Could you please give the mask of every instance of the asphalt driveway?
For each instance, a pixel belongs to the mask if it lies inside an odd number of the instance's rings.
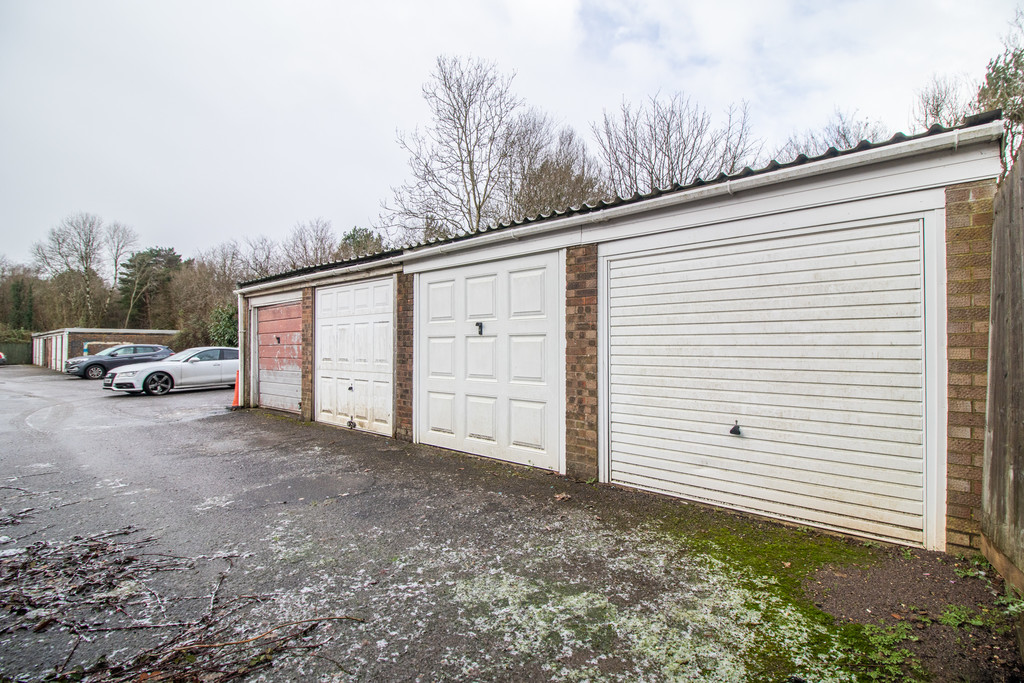
[[[1018,663],[993,601],[1000,588],[983,568],[974,577],[954,571],[952,558],[836,539],[635,492],[616,490],[504,464],[254,411],[230,412],[231,390],[196,391],[157,397],[111,395],[93,383],[20,366],[0,368],[0,556],[5,614],[0,615],[0,677],[31,679],[52,675],[71,681],[73,671],[131,679],[144,671],[206,671],[205,681],[235,676],[271,680],[830,680],[901,680],[931,671],[940,681],[966,670],[987,672],[982,680],[1011,680]],[[903,648],[913,642],[912,613],[925,604],[895,597],[906,615],[869,613],[835,619],[821,609],[846,577],[894,562],[907,571],[941,580],[922,589],[923,595],[952,580],[968,610],[992,609],[985,627],[949,627],[964,649],[929,657]]]

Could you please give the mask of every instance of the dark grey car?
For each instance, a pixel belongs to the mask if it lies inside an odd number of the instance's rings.
[[[65,365],[64,373],[90,379],[101,379],[113,368],[129,364],[144,363],[163,359],[173,354],[173,350],[166,346],[151,344],[125,344],[108,348],[93,355],[75,357],[68,360]]]

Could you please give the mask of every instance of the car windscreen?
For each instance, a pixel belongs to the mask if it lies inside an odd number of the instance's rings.
[[[190,349],[180,352],[176,353],[164,359],[164,361],[171,362],[181,362],[187,359],[196,353],[196,349]]]
[[[109,347],[94,354],[96,356],[109,356],[115,351],[116,351],[121,349],[125,347]]]

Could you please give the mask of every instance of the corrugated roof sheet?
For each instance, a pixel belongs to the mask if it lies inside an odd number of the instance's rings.
[[[840,150],[830,146],[824,153],[811,157],[801,154],[791,161],[783,163],[773,160],[763,167],[755,170],[748,166],[733,174],[722,173],[710,180],[698,179],[685,185],[676,183],[666,188],[656,189],[647,193],[635,193],[628,197],[617,196],[613,198],[549,213],[484,227],[471,231],[464,231],[449,237],[406,244],[400,247],[350,259],[312,266],[245,282],[239,283],[240,288],[337,268],[358,263],[370,263],[398,255],[407,250],[470,239],[479,234],[503,230],[576,215],[600,211],[614,207],[641,202],[666,195],[757,175],[762,175],[831,158],[860,153],[870,150],[962,129],[983,125],[1001,119],[1002,110],[994,110],[967,117],[962,124],[954,127],[945,127],[935,123],[926,131],[911,136],[898,132],[887,140],[875,142],[863,140],[852,148]]]

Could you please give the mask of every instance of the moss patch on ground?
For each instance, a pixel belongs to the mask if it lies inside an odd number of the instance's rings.
[[[773,596],[777,600],[761,611],[766,620],[791,619],[794,612],[809,626],[807,645],[815,655],[827,658],[855,680],[887,681],[928,680],[919,660],[904,646],[915,637],[908,624],[884,625],[837,622],[833,617],[815,606],[805,593],[804,583],[820,570],[827,567],[869,566],[878,560],[878,544],[833,536],[803,528],[694,507],[669,506],[662,518],[661,528],[690,551],[708,555],[730,567],[740,586]],[[793,671],[795,663],[784,643],[764,642],[746,651],[745,665],[757,680],[785,680]]]
[[[854,542],[716,512],[707,517],[698,508],[671,506],[659,522],[631,529],[626,520],[617,520],[614,530],[578,510],[564,513],[565,523],[541,546],[518,540],[522,563],[507,556],[493,565],[484,560],[473,574],[454,577],[452,596],[460,608],[463,636],[505,643],[506,655],[485,663],[471,653],[451,652],[447,664],[460,668],[468,677],[488,676],[532,666],[549,680],[855,681],[860,680],[904,680],[915,671],[898,646],[901,634],[880,633],[894,642],[883,647],[885,662],[871,661],[880,651],[870,632],[855,624],[839,624],[805,597],[801,585],[808,575],[826,565],[872,562],[872,550]],[[576,575],[576,568],[599,562],[606,572],[601,581]],[[447,557],[441,565],[466,564],[466,558]],[[471,549],[452,550],[460,556]]]

